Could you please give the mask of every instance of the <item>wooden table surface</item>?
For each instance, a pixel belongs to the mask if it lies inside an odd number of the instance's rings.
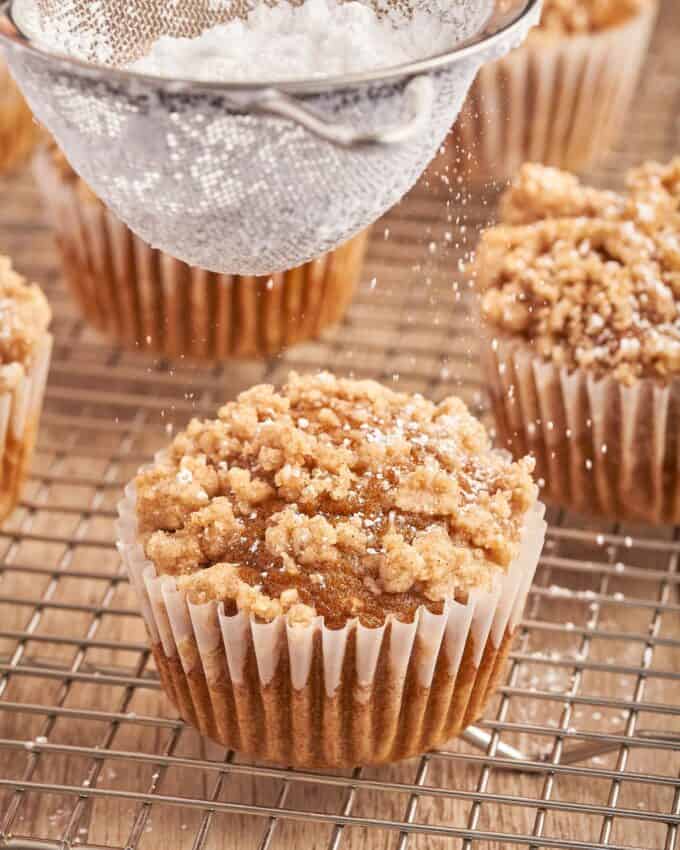
[[[320,778],[252,767],[184,728],[159,690],[135,604],[114,550],[114,509],[122,487],[142,461],[193,413],[213,413],[217,405],[256,380],[279,381],[289,369],[327,368],[379,379],[438,398],[456,392],[484,412],[466,282],[457,262],[473,246],[479,226],[492,219],[495,192],[475,193],[450,179],[456,189],[444,192],[440,172],[431,171],[403,204],[375,226],[361,288],[344,322],[321,339],[267,362],[238,362],[210,369],[118,351],[85,325],[61,282],[53,244],[29,172],[2,180],[0,251],[12,256],[18,269],[45,286],[54,310],[57,341],[36,462],[22,505],[0,533],[0,847],[33,849],[81,846],[247,850],[254,848],[427,848],[461,846],[467,835],[476,849],[527,846],[674,848],[678,846],[680,697],[680,628],[676,533],[601,524],[557,513],[506,683],[484,725],[495,737],[488,758],[462,741],[452,743],[450,753],[357,774]],[[590,177],[600,185],[618,186],[625,168],[647,158],[667,158],[680,148],[680,9],[676,0],[665,0],[644,78],[621,143]],[[494,750],[498,740],[522,749],[535,770],[509,770]],[[570,753],[611,739],[614,749],[570,766]],[[551,772],[536,761],[543,757],[557,765]],[[404,821],[415,824],[408,836],[399,832]],[[344,829],[333,821],[338,815],[349,819]]]

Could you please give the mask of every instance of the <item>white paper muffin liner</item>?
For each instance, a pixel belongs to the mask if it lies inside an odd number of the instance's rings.
[[[52,336],[47,332],[38,344],[31,367],[17,382],[4,382],[3,369],[12,370],[12,366],[0,368],[0,470],[2,477],[0,492],[0,521],[4,520],[17,505],[32,459],[42,406],[52,347]]]
[[[533,33],[522,47],[481,68],[453,131],[448,150],[457,165],[469,176],[479,179],[502,179],[513,176],[522,164],[530,161],[574,171],[581,170],[610,149],[618,137],[633,97],[647,52],[657,13],[657,0],[651,0],[629,22],[597,33],[559,37]]]
[[[235,358],[269,356],[287,347],[318,336],[323,329],[342,319],[359,281],[370,230],[363,231],[347,243],[297,269],[262,277],[220,275],[190,266],[151,247],[139,238],[77,179],[63,174],[48,148],[36,153],[33,170],[57,238],[65,281],[87,320],[98,330],[127,348],[148,351],[165,356],[217,361]]]
[[[164,686],[185,719],[225,745],[257,758],[302,766],[344,766],[392,761],[413,755],[448,740],[479,716],[496,685],[536,569],[545,534],[544,507],[540,502],[528,513],[519,553],[506,574],[498,576],[491,591],[471,591],[467,603],[447,602],[440,616],[421,606],[411,624],[390,617],[381,628],[367,628],[354,619],[338,630],[327,628],[320,616],[309,627],[289,626],[284,615],[269,623],[260,623],[243,612],[227,617],[222,603],[191,604],[178,589],[172,576],[158,576],[137,538],[135,484],[129,484],[119,505],[118,547],[138,597]]]
[[[680,522],[680,380],[675,379],[665,386],[648,377],[626,387],[612,377],[595,378],[588,370],[561,368],[536,356],[530,345],[520,340],[493,336],[489,328],[482,335],[482,360],[495,418],[499,445],[517,457],[531,453],[536,459],[536,477],[546,482],[540,496],[547,502],[582,513],[654,524],[675,524]]]

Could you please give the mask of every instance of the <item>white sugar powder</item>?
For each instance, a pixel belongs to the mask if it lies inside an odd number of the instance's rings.
[[[285,1],[274,7],[258,6],[245,21],[239,19],[215,26],[194,39],[162,37],[156,41],[148,55],[129,66],[133,70],[156,75],[202,80],[238,81],[278,80],[343,74],[393,66],[435,54],[450,48],[466,34],[460,20],[443,23],[439,15],[416,10],[411,18],[398,18],[393,14],[380,19],[371,8],[353,0],[340,4],[332,0],[308,0],[302,6],[293,6]]]

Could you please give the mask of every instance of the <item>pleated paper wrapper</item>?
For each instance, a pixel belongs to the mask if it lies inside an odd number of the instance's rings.
[[[34,172],[57,237],[65,280],[86,319],[98,330],[125,347],[169,356],[214,361],[236,358],[269,356],[287,347],[318,336],[323,329],[338,322],[346,312],[359,280],[368,241],[368,229],[337,249],[298,268],[264,277],[225,276],[189,266],[145,243],[99,201],[75,175],[64,175],[46,148],[34,158]]]
[[[521,550],[506,574],[499,575],[490,591],[470,591],[466,604],[448,601],[441,616],[420,608],[411,624],[389,618],[381,628],[366,628],[355,619],[340,629],[328,629],[319,617],[310,626],[290,626],[283,615],[270,623],[260,623],[243,612],[227,617],[221,603],[192,604],[178,589],[172,577],[158,576],[137,538],[135,484],[130,484],[119,506],[119,548],[140,603],[164,689],[184,719],[209,737],[252,758],[303,767],[336,767],[383,763],[406,758],[447,742],[480,716],[497,686],[536,569],[545,534],[544,507],[539,503],[529,512],[522,535]]]
[[[14,509],[19,501],[22,489],[30,469],[40,418],[52,346],[52,336],[46,333],[37,346],[32,364],[27,372],[16,381],[6,379],[4,372],[10,373],[12,366],[0,367],[0,451],[2,480],[0,490],[0,521],[4,520]]]
[[[535,476],[545,482],[540,497],[547,502],[578,512],[653,524],[677,524],[680,520],[680,379],[664,385],[648,377],[626,387],[612,377],[595,378],[587,369],[568,370],[538,357],[527,342],[495,336],[487,329],[482,335],[482,361],[492,403],[499,445],[518,457],[531,453],[536,459]]]
[[[523,46],[497,61],[482,67],[471,89],[468,99],[454,128],[445,153],[466,176],[480,180],[512,177],[524,162],[534,162],[574,171],[582,170],[610,149],[619,136],[633,97],[647,52],[657,13],[657,2],[650,0],[628,23],[596,33],[561,37],[533,33]]]

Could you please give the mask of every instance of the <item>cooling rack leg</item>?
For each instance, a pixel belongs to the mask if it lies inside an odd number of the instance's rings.
[[[461,738],[467,743],[483,752],[487,751],[491,738],[491,733],[485,731],[475,726],[470,726],[461,734]],[[532,760],[525,753],[509,745],[499,741],[496,748],[496,753],[510,759],[521,761],[525,761]]]

